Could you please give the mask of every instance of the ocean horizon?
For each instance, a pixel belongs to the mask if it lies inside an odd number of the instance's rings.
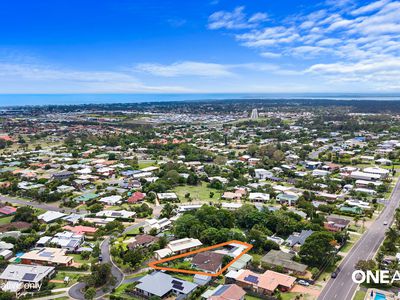
[[[352,93],[200,93],[196,94],[0,94],[0,107],[27,106],[67,105],[102,104],[125,103],[171,102],[172,101],[191,101],[224,100],[256,99],[261,100],[294,100],[298,99],[323,100],[355,100],[360,101],[364,100],[377,101],[396,101],[400,100],[400,94],[374,94]]]

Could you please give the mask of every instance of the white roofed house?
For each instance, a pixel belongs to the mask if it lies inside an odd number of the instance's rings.
[[[54,211],[48,211],[38,216],[38,220],[46,223],[50,223],[62,218],[66,216],[66,214]]]
[[[330,175],[331,173],[331,172],[324,170],[318,169],[314,169],[312,173],[312,176],[317,177],[325,177]]]
[[[366,173],[377,175],[381,176],[380,177],[380,179],[384,179],[388,177],[390,172],[389,170],[377,167],[368,167],[363,169],[363,171]]]
[[[236,210],[240,208],[241,206],[242,208],[242,203],[237,203],[223,202],[221,206],[223,209],[232,210]]]
[[[223,184],[228,184],[229,182],[230,181],[226,178],[219,176],[213,176],[215,177],[210,177],[208,178],[210,182],[211,182],[215,180],[219,181]]]
[[[354,191],[357,192],[365,193],[371,195],[375,195],[378,193],[375,190],[367,188],[363,188],[359,187],[361,188],[355,188]]]
[[[144,222],[146,222],[146,224],[143,228],[143,230],[145,233],[149,233],[154,227],[156,229],[157,233],[161,232],[169,228],[172,224],[172,223],[169,219],[165,218],[163,218],[159,220],[155,219],[148,219]]]
[[[381,159],[377,159],[375,162],[381,165],[392,165],[393,162],[391,160],[384,158],[379,158]]]
[[[249,197],[248,197],[250,201],[255,202],[268,202],[270,199],[270,195],[265,193],[253,192],[254,193],[249,193]]]
[[[263,169],[256,169],[254,170],[255,174],[255,178],[263,180],[264,179],[265,179],[269,178],[273,176],[273,173],[267,170]]]
[[[66,231],[55,234],[54,236],[50,241],[51,244],[54,244],[63,249],[65,249],[69,252],[75,252],[80,246],[84,241],[84,236],[80,234],[76,234],[72,232]]]
[[[193,250],[196,249],[202,245],[202,244],[198,239],[188,238],[184,238],[178,240],[172,241],[163,249],[158,250],[154,252],[156,259],[161,259],[167,256],[172,255],[176,255],[188,252]]]
[[[160,202],[165,201],[176,201],[178,200],[178,196],[174,193],[172,192],[168,192],[170,193],[157,193],[157,197]]]
[[[24,294],[25,292],[29,292],[40,291],[43,281],[44,280],[49,278],[55,273],[55,268],[50,266],[27,265],[23,264],[10,264],[0,275],[1,290],[4,291],[15,293],[17,298]]]
[[[99,202],[102,202],[106,204],[111,206],[119,204],[122,202],[122,197],[119,195],[114,195],[112,196],[104,197],[100,199],[99,198]]]
[[[375,188],[380,186],[384,183],[380,181],[372,181],[374,182],[358,179],[360,180],[356,180],[355,185],[359,188],[366,188],[371,187]]]
[[[360,171],[353,171],[352,173],[351,171],[350,177],[354,179],[366,180],[371,181],[376,181],[381,179],[381,176],[378,174],[369,173]]]
[[[129,211],[123,210],[117,210],[119,211],[113,210],[106,210],[96,213],[96,217],[116,218],[122,218],[126,219],[133,218],[136,214],[136,212]]]
[[[62,185],[57,187],[57,192],[60,193],[68,193],[73,191],[76,189],[72,186]]]
[[[110,167],[102,167],[98,169],[97,169],[96,173],[103,177],[109,177],[115,173],[115,169]]]

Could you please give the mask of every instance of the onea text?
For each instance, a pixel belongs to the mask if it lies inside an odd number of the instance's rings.
[[[396,281],[400,281],[400,271],[396,271],[392,273],[388,270],[365,271],[361,270],[357,270],[352,273],[352,278],[353,282],[358,284],[366,282],[366,283],[387,284],[392,283]]]

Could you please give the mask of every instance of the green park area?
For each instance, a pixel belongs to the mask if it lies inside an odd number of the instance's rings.
[[[182,202],[188,202],[190,198],[193,202],[199,201],[215,201],[219,200],[221,196],[221,192],[219,190],[211,188],[208,187],[206,182],[201,182],[201,184],[194,186],[188,185],[182,186],[178,186],[173,189],[173,193],[174,191]],[[188,193],[190,194],[189,198],[185,198],[185,197]],[[214,194],[212,198],[210,198],[210,193]]]

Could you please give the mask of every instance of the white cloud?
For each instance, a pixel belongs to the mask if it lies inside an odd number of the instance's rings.
[[[355,63],[342,63],[320,64],[316,64],[311,67],[306,71],[321,74],[364,74],[374,72],[378,72],[392,70],[397,71],[400,67],[400,58],[387,58],[383,60],[366,60]]]
[[[378,0],[362,5],[357,1],[347,0],[328,0],[324,3],[319,3],[316,10],[303,14],[299,14],[281,19],[272,20],[268,23],[242,28],[242,32],[234,34],[236,39],[243,46],[255,49],[264,58],[276,58],[283,54],[285,59],[295,59],[303,67],[307,76],[322,76],[329,77],[329,82],[357,82],[357,78],[361,82],[373,85],[379,82],[380,86],[396,86],[395,82],[399,80],[399,76],[393,72],[393,66],[399,67],[398,62],[400,58],[400,0]],[[322,64],[315,64],[314,60],[327,61]],[[224,29],[234,30],[235,28],[224,27]],[[381,76],[374,80],[373,76]],[[312,59],[314,64],[309,60],[304,59]]]
[[[190,76],[215,77],[223,77],[235,75],[224,65],[213,63],[209,63],[189,61],[184,62],[179,62],[167,65],[158,64],[154,63],[149,63],[141,64],[137,65],[135,69],[138,71],[149,73],[153,75],[167,77]]]
[[[263,52],[260,54],[262,57],[269,58],[278,58],[282,56],[281,53],[273,52]]]
[[[232,12],[226,11],[219,11],[215,12],[209,16],[208,21],[208,29],[223,29],[221,28],[229,29],[239,29],[254,28],[258,23],[265,22],[268,18],[268,14],[260,12],[256,13],[249,17],[243,12],[245,7],[244,6],[240,6],[235,8]]]
[[[18,92],[11,89],[11,86],[24,86],[24,92],[40,93],[47,92],[138,92],[148,92],[150,91],[159,92],[163,91],[168,92],[187,92],[192,91],[186,88],[177,86],[153,85],[146,85],[139,80],[128,73],[109,71],[83,71],[59,68],[53,66],[36,64],[20,63],[0,63],[0,89],[4,92]]]
[[[268,20],[268,15],[265,13],[258,12],[258,13],[253,14],[249,19],[248,21],[251,23],[254,23],[263,22],[267,20]]]
[[[351,12],[352,15],[359,15],[371,12],[383,7],[385,5],[390,1],[388,0],[381,0],[379,1],[373,2],[367,5],[360,7],[356,9]]]

